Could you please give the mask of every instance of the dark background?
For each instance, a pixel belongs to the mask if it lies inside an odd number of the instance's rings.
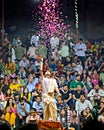
[[[28,33],[31,32],[31,29],[34,29],[35,23],[35,22],[32,18],[32,10],[34,10],[35,5],[33,4],[33,0],[4,0],[5,2],[5,29],[7,33],[11,36],[13,36],[16,34],[21,34],[24,39]],[[89,39],[96,40],[103,39],[104,37],[104,30],[103,32],[104,24],[104,8],[103,10],[104,4],[104,0],[78,0],[78,5],[79,23],[79,29],[80,35],[84,37]],[[74,0],[60,0],[60,4],[63,4],[62,8],[63,14],[68,16],[68,20],[67,20],[72,26],[70,27],[74,29],[72,29],[74,32],[75,26],[74,7]],[[0,0],[0,27],[1,29],[2,9],[2,0]],[[16,32],[10,32],[10,27],[14,25],[16,25]]]

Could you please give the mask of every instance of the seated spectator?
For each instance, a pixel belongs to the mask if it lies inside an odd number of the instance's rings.
[[[100,88],[98,84],[96,85],[95,86],[88,94],[89,95],[87,95],[91,102],[93,106],[97,106],[99,102],[101,97],[104,97],[104,91],[101,89]]]
[[[53,59],[52,58],[49,68],[53,71],[57,71],[57,65],[55,60]]]
[[[66,60],[66,57],[69,56],[69,48],[67,44],[66,45],[66,41],[63,41],[61,45],[61,49],[60,47],[61,50],[62,62],[64,64]]]
[[[73,71],[77,71],[79,75],[81,75],[83,70],[83,68],[79,60],[78,62],[73,61],[72,64]]]
[[[64,64],[64,66],[68,66],[66,65],[71,64],[71,60],[70,56],[66,56]]]
[[[77,71],[72,71],[72,74],[70,75],[71,81],[75,81],[76,79],[76,75],[77,77],[78,73]]]
[[[101,80],[104,85],[104,67],[102,67],[102,69],[100,73],[100,82]]]
[[[81,112],[87,108],[88,107],[91,109],[89,110],[93,110],[93,107],[89,100],[86,99],[84,94],[83,94],[81,95],[80,96],[80,100],[76,101],[75,107],[75,111],[76,110],[78,115],[81,115]]]
[[[80,85],[78,85],[76,89],[73,93],[73,105],[75,105],[75,102],[79,100],[80,99],[80,95],[84,95],[85,94],[84,89],[83,91]]]
[[[95,66],[98,70],[99,64],[99,58],[100,60],[99,56],[96,55],[94,58],[96,65]]]
[[[56,47],[55,48],[52,52],[52,58],[56,60],[54,61],[59,61],[57,60],[61,59],[61,50]]]
[[[39,82],[39,78],[40,74],[37,72],[33,72],[32,74],[33,78],[33,83],[36,88],[36,84]]]
[[[85,110],[87,114],[87,117],[91,119],[92,121],[94,118],[93,113],[88,106]]]
[[[101,113],[104,109],[104,103],[102,101],[101,103],[101,99],[99,105],[97,109],[97,113],[96,113],[98,118],[99,115],[101,115]]]
[[[7,74],[11,74],[11,73],[13,69],[15,73],[16,70],[14,62],[13,63],[11,59],[10,58],[10,57],[8,57],[6,65],[6,70]]]
[[[87,79],[85,83],[84,84],[88,94],[88,91],[89,93],[92,88],[93,90],[93,82],[92,84],[90,76],[87,76]]]
[[[22,67],[27,68],[29,65],[29,61],[25,55],[21,58],[23,59],[19,62],[19,66]]]
[[[91,45],[91,51],[94,55],[96,51],[99,47],[99,46],[96,41]]]
[[[4,100],[4,95],[1,89],[0,92],[0,98],[3,102]]]
[[[68,105],[72,107],[72,94],[70,90],[69,91],[68,86],[69,85],[65,84],[64,83],[63,88],[60,92],[62,97],[62,100]]]
[[[37,96],[35,102],[34,100],[32,108],[35,108],[39,116],[40,114],[40,117],[42,117],[43,111],[43,102],[41,100],[40,96]]]
[[[85,62],[85,69],[90,70],[90,69],[92,65],[92,61],[91,56],[88,56]]]
[[[26,77],[26,69],[22,66],[21,66],[19,71],[18,74],[20,77],[21,78],[25,79]],[[17,77],[18,77],[18,76],[17,75]]]
[[[5,109],[5,107],[4,96],[1,90],[0,91],[0,110],[2,113]]]
[[[12,95],[11,92],[10,87],[4,95],[5,100],[7,101],[11,96]]]
[[[5,110],[5,120],[7,120],[10,124],[12,126],[15,128],[16,126],[15,122],[17,111],[16,106],[13,102],[13,99],[11,98],[7,100],[7,104]]]
[[[31,109],[33,105],[33,102],[36,101],[36,97],[40,95],[39,94],[38,91],[34,90],[31,92],[30,105]]]
[[[71,81],[69,86],[70,90],[72,90],[73,93],[76,89],[78,84],[79,85],[83,88],[83,84],[81,80],[81,76],[80,75],[76,75],[76,80],[72,81]]]
[[[63,71],[65,72],[69,70],[70,71],[72,72],[72,67],[70,62],[69,64],[65,66]]]
[[[11,70],[11,72],[8,76],[8,78],[15,78],[16,76],[16,74],[14,70]]]
[[[82,80],[85,84],[86,80],[86,79],[88,75],[88,70],[84,69],[83,68],[82,75]]]
[[[30,103],[31,92],[30,94],[27,88],[24,88],[23,92],[21,93],[21,97],[24,98],[27,103]]]
[[[66,108],[67,120],[67,126],[68,128],[71,124],[72,111],[73,111],[70,106],[67,106]]]
[[[17,79],[17,82],[20,84],[21,88],[25,86],[26,84],[25,79],[24,81],[25,75],[22,77],[21,78],[20,74],[18,74],[16,75]]]
[[[33,71],[31,67],[29,65],[26,70],[26,77],[28,77],[31,73],[32,75]]]
[[[30,114],[31,115],[27,116],[26,120],[26,124],[31,123],[36,123],[40,120],[41,120],[40,116],[38,115],[36,109],[32,108],[31,107]]]
[[[28,58],[34,61],[35,61],[36,57],[36,48],[34,44],[31,44],[31,45],[28,50],[27,55],[30,57]]]
[[[2,72],[0,79],[0,83],[1,89],[3,93],[4,94],[5,94],[9,87],[10,86],[5,84],[5,78],[4,80],[5,76],[5,72]]]
[[[57,80],[58,78],[58,83],[61,90],[66,81],[65,75],[63,74],[59,76],[58,76]]]
[[[10,84],[10,79],[8,75],[5,75],[4,78],[4,84],[7,86],[11,85]]]
[[[65,129],[67,126],[67,117],[65,109],[61,109],[60,112],[60,120],[62,123],[63,128]]]
[[[61,97],[59,97],[57,103],[57,110],[60,114],[60,110],[62,109],[66,109],[67,108],[67,104],[63,101]]]
[[[100,115],[98,117],[98,121],[104,124],[104,108],[100,113]]]
[[[29,74],[28,79],[27,85],[26,86],[31,94],[32,90],[34,90],[36,86],[36,85],[38,82],[38,78],[34,78],[32,74]]]
[[[20,91],[20,84],[17,83],[17,78],[12,78],[12,81],[9,87],[11,91],[11,94],[15,94],[13,93],[18,92]]]
[[[86,110],[83,110],[81,113],[80,120],[80,124],[83,129],[84,124],[92,120],[93,120],[93,118],[92,114],[89,113],[89,115]]]
[[[20,100],[18,104],[17,105],[17,112],[18,116],[16,122],[18,126],[20,125],[24,125],[26,122],[26,117],[29,115],[30,111],[30,105],[28,103],[27,104],[23,98],[20,98]]]
[[[3,62],[3,58],[0,58],[0,74],[3,70],[4,72],[6,68],[4,67],[6,67],[4,63]],[[1,50],[0,49],[0,51],[1,51]]]
[[[81,62],[79,61],[77,64],[76,69],[75,67],[75,71],[77,71],[79,75],[82,75],[83,71],[83,67]]]
[[[74,55],[73,59],[71,60],[74,61],[74,63],[77,63],[78,61],[80,61],[77,55]],[[73,62],[72,63],[73,63]]]
[[[99,75],[96,69],[94,69],[92,74],[90,75],[92,83],[95,85],[98,84],[99,80]]]
[[[46,58],[47,54],[47,49],[45,45],[43,40],[42,39],[40,45],[36,47],[36,54],[41,57]]]
[[[38,83],[36,85],[36,89],[40,94],[42,91],[42,87],[41,78],[39,77]]]
[[[13,99],[14,97],[14,103],[17,105],[19,103],[20,97],[20,93],[16,92],[18,93],[15,93]]]
[[[32,71],[36,71],[37,70],[36,67],[35,62],[31,59],[29,62],[29,67],[30,67]]]
[[[77,115],[77,111],[75,110],[72,111],[72,116],[70,122],[70,124],[71,122],[70,127],[74,127],[75,129],[76,130],[80,130],[80,124],[79,126],[80,121],[79,117]]]
[[[71,80],[71,76],[72,72],[69,70],[68,69],[65,73],[66,80],[69,84]]]

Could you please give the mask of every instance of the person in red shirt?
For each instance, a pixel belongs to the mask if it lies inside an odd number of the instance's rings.
[[[64,65],[62,63],[60,59],[58,62],[57,70],[59,75],[63,74]]]
[[[44,59],[43,64],[43,70],[42,68],[43,72],[43,75],[45,75],[46,71],[50,70],[49,69],[48,60],[46,59]]]

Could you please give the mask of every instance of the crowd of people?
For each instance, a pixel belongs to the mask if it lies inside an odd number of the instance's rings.
[[[64,128],[71,128],[74,130],[81,130],[86,122],[96,119],[100,122],[104,123],[104,42],[102,39],[101,44],[96,43],[98,42],[91,43],[87,39],[86,43],[81,37],[78,42],[73,42],[68,33],[65,33],[64,37],[59,36],[58,34],[55,34],[49,38],[48,42],[43,38],[35,32],[33,36],[28,38],[23,44],[19,36],[16,36],[11,43],[6,36],[4,40],[4,45],[0,52],[0,123],[5,122],[11,126],[12,128],[17,129],[25,124],[37,122],[40,120],[48,120],[61,121]],[[49,104],[51,105],[47,107],[45,103]],[[45,80],[49,77],[52,80]],[[43,94],[47,91],[48,95]],[[48,114],[49,110],[52,112]]]

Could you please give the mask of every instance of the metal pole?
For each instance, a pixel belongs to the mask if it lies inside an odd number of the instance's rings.
[[[2,46],[3,48],[4,40],[4,0],[2,0],[2,33],[1,31],[2,35]]]
[[[75,21],[76,33],[76,42],[78,42],[78,37],[79,31],[78,27],[79,25],[78,21],[79,23],[78,18],[78,0],[76,0],[74,1],[75,7]]]

